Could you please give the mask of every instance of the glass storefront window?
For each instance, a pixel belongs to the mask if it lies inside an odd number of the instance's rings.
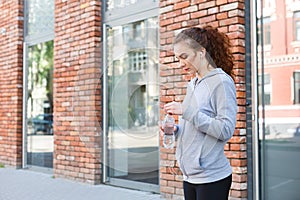
[[[158,58],[158,22],[156,17],[112,27],[108,29],[107,46],[107,60],[108,66],[107,70],[108,92],[108,177],[113,178],[158,185],[159,179],[159,141],[158,134],[159,106],[159,81]]]
[[[24,154],[23,153],[24,160],[23,167],[31,167],[36,166],[49,168],[53,168],[53,150],[54,146],[53,135],[53,90],[52,88],[53,74],[54,24],[54,1],[42,0],[29,0],[24,2],[25,8],[24,40],[25,44],[24,52],[25,58],[24,74],[26,77],[24,80],[24,96],[23,103],[25,108],[23,112],[23,126],[27,128],[23,132],[25,138],[23,142]]]
[[[53,41],[49,41],[29,47],[28,59],[29,63],[28,68],[28,84],[27,89],[28,93],[27,106],[27,164],[37,166],[51,168],[53,167],[53,148],[54,144],[53,139],[53,90],[52,86],[53,68]]]
[[[260,199],[267,200],[279,200],[283,199],[290,200],[299,199],[300,193],[300,173],[298,172],[300,168],[300,116],[299,95],[300,47],[300,43],[297,43],[298,37],[300,2],[299,0],[291,1],[286,0],[284,1],[266,0],[268,1],[257,1],[257,22],[258,40],[257,70],[258,85],[257,92],[259,109],[259,129],[259,161]]]

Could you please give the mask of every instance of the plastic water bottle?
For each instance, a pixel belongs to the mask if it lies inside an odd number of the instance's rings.
[[[175,143],[175,139],[174,130],[175,120],[173,116],[168,114],[167,114],[163,122],[164,131],[163,144],[165,148],[170,149],[174,148]]]

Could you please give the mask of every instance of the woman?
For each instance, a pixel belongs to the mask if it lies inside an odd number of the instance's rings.
[[[237,106],[235,85],[232,77],[233,61],[233,57],[230,50],[230,42],[226,35],[211,27],[209,26],[202,28],[190,28],[184,30],[176,36],[174,43],[174,53],[179,62],[180,67],[185,71],[196,76],[188,83],[186,95],[182,104],[177,102],[172,102],[165,105],[164,109],[166,113],[178,115],[182,115],[179,125],[175,127],[177,140],[176,158],[183,174],[184,182],[184,196],[186,200],[227,200],[232,180],[232,170],[229,162],[224,153],[224,146],[233,135],[236,123]]]

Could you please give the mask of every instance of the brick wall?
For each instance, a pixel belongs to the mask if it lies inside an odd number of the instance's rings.
[[[64,177],[94,184],[99,183],[101,180],[101,123],[101,97],[100,90],[101,86],[100,77],[101,73],[100,69],[101,63],[100,57],[101,41],[101,6],[100,1],[92,0],[83,1],[69,0],[55,0],[55,30],[54,53],[54,139],[55,143],[54,150],[54,175],[57,177]]]
[[[198,1],[179,1],[181,0],[172,1],[160,0],[160,46],[161,44],[160,58],[161,68],[160,66],[161,86],[161,96],[160,100],[163,106],[166,102],[175,101],[182,101],[184,97],[186,82],[191,79],[190,75],[183,74],[177,63],[175,63],[172,51],[172,43],[174,36],[174,32],[178,31],[181,29],[193,26],[202,26],[206,24],[211,25],[228,34],[233,45],[232,49],[235,59],[234,73],[237,75],[236,80],[238,107],[237,126],[233,137],[225,147],[226,154],[233,168],[233,181],[230,194],[231,199],[243,199],[247,197],[247,180],[246,135],[245,86],[245,37],[244,14],[244,3],[236,0]],[[161,157],[160,172],[160,183],[162,195],[168,199],[182,199],[183,192],[182,189],[182,175],[175,160],[174,150],[167,150],[161,147],[160,159]],[[165,115],[161,109],[161,118]]]
[[[12,0],[10,1],[0,1],[0,78],[1,82],[0,87],[0,143],[0,163],[18,168],[21,167],[22,157],[22,84],[23,48],[23,1]]]

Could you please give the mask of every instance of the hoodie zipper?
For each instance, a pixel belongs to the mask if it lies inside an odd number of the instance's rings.
[[[183,145],[180,145],[180,152],[181,150],[180,157],[180,164],[182,171],[182,172],[187,178],[187,180],[189,176],[188,176],[184,167],[183,160],[182,162],[183,149]],[[202,80],[197,79],[199,78],[197,76],[194,83],[193,94],[194,92],[196,87],[201,81]],[[181,143],[183,143],[183,135],[181,135],[180,140],[181,138]],[[186,122],[185,120],[184,123],[184,127],[185,129]],[[184,129],[181,131],[184,132]],[[199,80],[199,82],[197,81]]]
[[[180,145],[180,152],[181,150],[180,157],[180,165],[182,170],[183,176],[184,174],[187,178],[188,180],[189,176],[187,174],[185,169],[184,166],[182,159],[183,151],[183,145]],[[196,77],[194,85],[193,92],[194,93],[196,86],[200,83],[202,79],[198,81],[198,77]],[[183,143],[183,133],[180,138],[181,139],[181,143]],[[184,127],[185,129],[186,122],[185,120],[184,123]],[[184,132],[184,129],[181,131]]]

